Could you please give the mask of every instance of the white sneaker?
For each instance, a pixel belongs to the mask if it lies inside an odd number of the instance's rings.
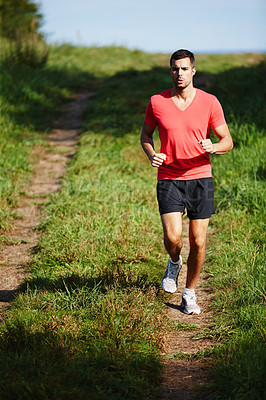
[[[178,284],[177,283],[178,276],[180,271],[182,267],[182,258],[180,255],[179,258],[178,264],[173,264],[170,259],[166,271],[161,281],[161,286],[163,290],[167,292],[174,293],[177,289]]]
[[[200,314],[201,311],[199,306],[197,305],[196,301],[196,297],[195,295],[187,294],[183,294],[182,296],[182,300],[181,307],[183,312],[187,314],[193,315],[197,315]]]

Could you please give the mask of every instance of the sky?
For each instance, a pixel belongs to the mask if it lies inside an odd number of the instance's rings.
[[[105,0],[39,0],[44,18],[42,29],[49,43],[68,43],[85,46],[103,46],[114,45],[151,52],[171,53],[179,48],[185,48],[198,53],[205,53],[266,51],[266,0],[260,0]]]

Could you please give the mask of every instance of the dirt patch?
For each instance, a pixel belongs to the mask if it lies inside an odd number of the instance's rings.
[[[16,210],[22,218],[13,220],[12,228],[5,234],[8,237],[7,244],[2,247],[0,253],[0,310],[6,308],[12,300],[20,284],[25,280],[26,272],[25,268],[32,256],[35,246],[37,246],[40,236],[39,232],[35,229],[41,220],[43,213],[42,209],[48,200],[47,195],[57,192],[60,188],[60,181],[64,174],[68,163],[73,156],[78,142],[78,137],[82,123],[82,115],[88,102],[91,93],[83,93],[70,96],[71,101],[62,107],[62,115],[54,124],[55,127],[47,137],[47,147],[37,146],[32,156],[38,158],[31,184],[23,188],[24,194],[20,201],[20,205]]]
[[[181,353],[185,355],[193,355],[201,351],[213,348],[217,343],[205,338],[200,338],[199,332],[203,330],[210,330],[212,323],[211,318],[212,314],[209,306],[211,301],[211,293],[206,287],[206,280],[210,277],[203,271],[201,274],[198,282],[196,291],[197,301],[201,308],[201,314],[197,316],[193,315],[187,315],[181,312],[180,306],[182,294],[186,281],[186,277],[187,265],[184,263],[178,279],[178,289],[176,293],[169,295],[165,309],[165,315],[170,321],[174,321],[185,324],[187,330],[178,330],[174,329],[163,338],[164,344],[162,357],[164,366],[163,375],[163,396],[161,400],[166,400],[170,399],[175,400],[196,400],[206,399],[206,394],[204,394],[204,386],[209,383],[210,369],[211,367],[209,359],[190,358],[175,358]],[[188,237],[189,221],[184,218],[183,225],[183,247],[181,252],[183,259],[187,259],[189,252],[189,241]]]

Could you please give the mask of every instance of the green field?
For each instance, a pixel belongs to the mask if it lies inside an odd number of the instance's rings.
[[[166,89],[171,85],[168,63],[169,55],[144,53],[117,47],[87,48],[64,46],[51,48],[48,63],[41,69],[24,66],[2,67],[2,108],[0,145],[1,151],[0,171],[1,239],[4,243],[6,230],[15,218],[14,207],[19,201],[23,183],[29,180],[35,163],[30,156],[35,146],[45,146],[44,140],[61,105],[70,93],[87,90],[94,93],[84,117],[84,123],[77,153],[69,165],[60,193],[50,196],[50,202],[45,209],[45,217],[39,226],[42,236],[37,253],[28,267],[30,276],[22,287],[0,327],[0,395],[7,400],[15,399],[87,399],[98,400],[151,399],[159,396],[162,366],[160,356],[162,333],[169,328],[162,318],[165,296],[159,292],[159,284],[168,256],[164,250],[155,194],[156,171],[151,168],[140,146],[139,138],[147,101],[152,94]],[[213,278],[207,281],[214,293],[213,309],[215,318],[211,332],[213,339],[224,343],[209,354],[215,367],[210,392],[216,399],[255,400],[265,398],[265,268],[265,134],[265,56],[260,54],[234,54],[228,55],[201,55],[197,56],[198,80],[203,80],[208,91],[217,95],[223,106],[235,146],[233,151],[223,156],[213,156],[212,161],[216,190],[216,213],[211,222],[212,233],[205,266]]]

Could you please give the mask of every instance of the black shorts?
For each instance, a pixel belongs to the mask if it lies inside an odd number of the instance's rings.
[[[188,218],[193,220],[210,218],[215,212],[214,205],[214,187],[212,178],[199,178],[201,179],[187,180],[173,180],[171,179],[159,180],[157,184],[157,196],[159,207],[160,215],[167,213],[178,212],[184,213],[186,208],[187,212]]]

